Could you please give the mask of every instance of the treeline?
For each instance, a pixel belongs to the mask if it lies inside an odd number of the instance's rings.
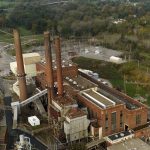
[[[95,36],[100,34],[103,32],[115,33],[128,34],[133,34],[137,29],[138,34],[146,37],[149,29],[149,11],[145,5],[141,4],[140,6],[136,6],[123,4],[120,1],[116,2],[110,1],[112,2],[105,2],[107,1],[102,2],[99,0],[93,0],[95,1],[90,0],[86,1],[82,0],[75,0],[68,3],[51,5],[46,5],[48,1],[46,0],[41,1],[39,0],[34,1],[26,0],[22,0],[22,2],[16,4],[13,10],[7,13],[1,13],[0,18],[0,27],[6,27],[10,28],[17,27],[22,27],[35,33],[41,33],[45,30],[49,30],[56,34],[60,34],[66,37],[71,36]],[[114,24],[113,21],[118,19],[125,19],[126,21],[121,24]],[[54,0],[50,1],[54,3]]]

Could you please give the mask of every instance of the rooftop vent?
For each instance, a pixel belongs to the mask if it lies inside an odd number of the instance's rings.
[[[78,83],[75,81],[73,81],[73,84],[76,85]]]
[[[83,89],[84,89],[84,86],[80,87]]]
[[[124,137],[124,133],[120,133],[120,136],[123,137]]]
[[[69,82],[73,82],[73,80],[71,79],[69,79]]]
[[[115,135],[116,138],[118,138],[118,135]]]
[[[69,77],[64,78],[67,80],[69,80]]]

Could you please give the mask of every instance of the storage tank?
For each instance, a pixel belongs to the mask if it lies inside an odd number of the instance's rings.
[[[20,143],[22,147],[24,144],[24,135],[20,135],[19,137],[20,139]]]

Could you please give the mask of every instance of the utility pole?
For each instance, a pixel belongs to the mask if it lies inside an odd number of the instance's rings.
[[[131,60],[131,44],[130,46],[129,57],[129,63]]]
[[[124,91],[126,94],[126,87],[125,78],[125,74],[124,76]]]
[[[140,63],[138,59],[138,69],[140,67]]]

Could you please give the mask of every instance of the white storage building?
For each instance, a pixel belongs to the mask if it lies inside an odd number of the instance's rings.
[[[110,62],[118,64],[123,63],[123,62],[122,58],[114,56],[111,56],[110,58]]]
[[[28,117],[28,121],[31,126],[36,126],[40,125],[40,120],[35,116],[30,116],[32,117]]]

